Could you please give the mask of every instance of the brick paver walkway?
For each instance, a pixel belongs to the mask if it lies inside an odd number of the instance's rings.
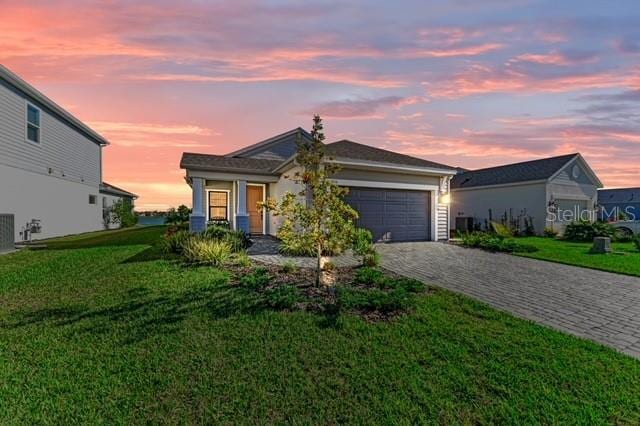
[[[494,307],[554,328],[610,346],[640,359],[640,278],[633,277],[502,254],[497,254],[440,243],[419,242],[379,245],[378,249],[382,256],[382,266],[394,272],[421,280],[475,298]]]

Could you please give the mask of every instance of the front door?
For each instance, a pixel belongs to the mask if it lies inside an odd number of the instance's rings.
[[[264,187],[255,185],[247,185],[247,210],[249,217],[250,234],[263,234],[263,222],[264,218],[262,209],[258,209],[257,203],[264,200],[263,193]]]

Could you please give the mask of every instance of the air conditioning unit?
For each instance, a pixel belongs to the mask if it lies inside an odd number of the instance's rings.
[[[10,214],[0,214],[0,252],[14,249],[14,215]]]

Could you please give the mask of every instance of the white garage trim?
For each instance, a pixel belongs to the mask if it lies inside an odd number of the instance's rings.
[[[439,185],[427,185],[421,184],[401,183],[389,182],[371,181],[353,180],[345,179],[334,179],[335,183],[340,186],[362,187],[386,189],[397,189],[439,192]]]

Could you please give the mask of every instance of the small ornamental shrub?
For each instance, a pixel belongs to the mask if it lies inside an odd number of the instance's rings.
[[[281,272],[286,273],[294,273],[298,271],[298,265],[294,262],[290,260],[286,260],[282,265],[281,268]]]
[[[245,250],[251,245],[251,242],[248,234],[241,230],[237,230],[233,231],[228,231],[222,239],[224,241],[231,245],[233,251],[237,252]]]
[[[187,231],[179,230],[172,233],[168,233],[163,237],[162,242],[162,249],[164,253],[182,254],[185,244],[189,241],[192,236],[192,234]]]
[[[213,220],[209,222],[210,225],[227,229],[231,229],[231,225],[230,225],[229,221],[225,220]]]
[[[127,228],[137,225],[138,215],[133,209],[133,205],[131,201],[126,199],[121,199],[112,205],[110,209],[113,222],[117,223],[123,228]]]
[[[183,257],[188,263],[199,264],[209,264],[215,266],[220,266],[229,262],[232,254],[232,247],[226,242],[207,239],[199,237],[191,237],[186,243],[183,248]]]
[[[640,251],[640,234],[635,236],[633,242],[637,250]]]
[[[376,311],[384,313],[388,313],[406,310],[414,306],[416,302],[415,297],[402,288],[398,288],[391,291],[385,291],[377,289],[368,290],[348,288],[343,287],[338,289],[338,302],[340,306],[349,309],[364,311]]]
[[[373,238],[372,234],[369,230],[362,228],[356,229],[354,234],[353,251],[356,255],[362,256],[371,251],[373,244]]]
[[[501,237],[506,238],[513,237],[517,232],[518,231],[510,228],[506,225],[501,223],[495,222],[491,222],[491,228],[493,231],[493,233]]]
[[[358,269],[354,279],[354,283],[358,284],[369,285],[375,285],[384,279],[384,274],[378,269],[370,267],[363,267]]]
[[[263,294],[264,305],[273,309],[292,309],[301,299],[301,293],[300,289],[292,285],[284,285],[266,290]]]
[[[567,226],[564,233],[564,238],[573,241],[592,242],[595,237],[608,237],[614,239],[617,234],[617,229],[610,224],[600,221],[592,222],[585,220],[581,221],[573,222],[568,225]]]
[[[363,256],[362,262],[363,266],[368,267],[375,267],[379,266],[380,262],[380,256],[378,252],[373,248]]]
[[[251,273],[240,278],[240,284],[245,287],[249,288],[253,290],[258,290],[262,289],[268,285],[271,280],[271,278],[266,269],[261,267],[258,267]]]
[[[462,245],[468,247],[479,248],[490,251],[498,252],[519,253],[534,252],[538,250],[535,246],[520,243],[513,239],[507,239],[499,235],[480,232],[473,232],[469,233],[463,233],[459,234],[462,241]]]
[[[543,232],[545,237],[552,238],[556,238],[558,235],[558,231],[550,227],[545,227]]]
[[[245,267],[250,267],[251,265],[251,261],[249,257],[246,252],[242,251],[238,251],[240,252],[234,252],[231,257],[229,263],[236,266]]]
[[[211,239],[220,240],[226,236],[230,229],[215,225],[213,226],[209,226],[201,235],[205,238]]]

